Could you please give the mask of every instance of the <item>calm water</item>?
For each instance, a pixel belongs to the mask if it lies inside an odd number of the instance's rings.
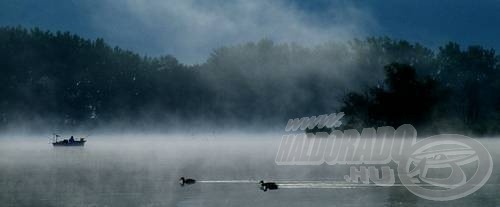
[[[54,148],[44,139],[32,139],[21,142],[19,138],[0,140],[0,206],[202,206],[336,206],[496,206],[500,205],[500,152],[500,139],[479,139],[489,150],[495,163],[492,175],[486,185],[474,193],[464,198],[447,202],[436,202],[422,199],[412,194],[403,187],[358,187],[312,188],[305,186],[294,187],[265,192],[258,189],[257,181],[261,179],[285,183],[343,182],[343,176],[349,173],[349,166],[278,166],[274,164],[274,158],[280,142],[279,136],[234,136],[216,137],[208,136],[132,136],[120,139],[112,137],[91,137],[84,148]],[[178,180],[179,176],[191,177],[201,181],[194,185],[179,187]]]

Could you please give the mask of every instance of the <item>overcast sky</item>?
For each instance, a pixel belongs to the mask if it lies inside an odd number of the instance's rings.
[[[87,38],[103,37],[109,43],[147,55],[154,56],[172,54],[184,63],[202,63],[213,49],[221,46],[268,38],[278,42],[296,42],[307,45],[312,45],[326,41],[347,40],[369,36],[387,36],[420,42],[433,48],[448,41],[455,41],[465,45],[478,44],[498,49],[500,45],[500,0],[471,1],[467,0],[392,0],[345,1],[337,0],[211,0],[43,0],[0,0],[0,26],[11,26],[20,25],[28,27],[37,26],[44,29],[70,31]]]

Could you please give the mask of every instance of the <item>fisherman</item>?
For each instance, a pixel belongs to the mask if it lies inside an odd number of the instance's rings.
[[[71,136],[69,140],[70,143],[73,143],[75,141],[73,136]]]

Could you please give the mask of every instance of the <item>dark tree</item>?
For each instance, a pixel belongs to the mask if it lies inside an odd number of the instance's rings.
[[[359,123],[368,124],[373,125],[363,127],[381,126],[386,125],[396,127],[403,124],[412,124],[420,127],[431,122],[434,117],[433,112],[440,99],[442,99],[437,82],[427,77],[418,77],[414,68],[405,64],[395,63],[385,66],[386,77],[382,85],[369,88],[366,95],[355,93],[349,93],[345,98],[342,110],[346,113],[352,113],[355,118],[348,121],[355,127],[359,128]]]

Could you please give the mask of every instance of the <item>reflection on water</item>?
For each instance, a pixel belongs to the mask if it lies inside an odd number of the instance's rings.
[[[44,141],[0,140],[0,206],[263,206],[323,206],[327,205],[350,206],[427,206],[431,205],[448,206],[497,206],[500,202],[496,194],[499,190],[500,139],[481,139],[492,155],[495,164],[492,176],[485,186],[476,192],[462,199],[446,202],[435,202],[422,199],[412,194],[402,186],[386,187],[362,186],[358,187],[345,185],[343,176],[349,173],[349,166],[338,165],[304,166],[278,166],[274,164],[274,157],[281,137],[253,137],[203,138],[205,137],[173,138],[145,137],[118,142],[117,138],[93,137],[84,148],[54,148]],[[258,187],[258,180],[275,181],[283,186],[279,190],[263,192]],[[180,187],[177,179],[182,176],[195,178],[199,181],[194,185]]]

